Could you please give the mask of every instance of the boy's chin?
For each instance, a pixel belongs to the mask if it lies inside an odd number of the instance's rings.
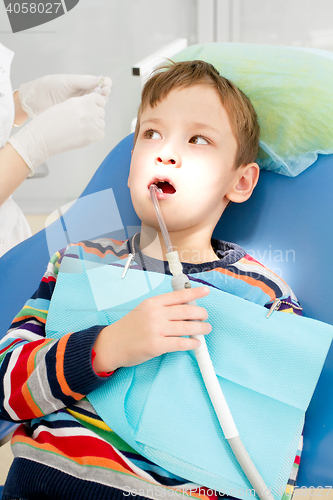
[[[158,236],[158,230],[160,229],[158,225],[154,227],[147,225],[144,223],[142,223],[141,228],[141,233],[144,233],[145,237],[149,243],[152,243]]]

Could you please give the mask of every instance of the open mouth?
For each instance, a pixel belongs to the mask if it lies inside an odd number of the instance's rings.
[[[153,183],[165,194],[174,194],[176,191],[176,189],[167,181],[157,181]]]

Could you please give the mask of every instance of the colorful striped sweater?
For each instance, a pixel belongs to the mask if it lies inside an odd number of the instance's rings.
[[[100,324],[83,331],[70,332],[59,340],[45,338],[45,327],[49,307],[64,252],[60,250],[50,261],[38,289],[15,318],[0,347],[1,376],[0,399],[2,415],[9,420],[21,423],[12,437],[12,449],[15,457],[3,492],[8,498],[15,497],[42,499],[116,499],[135,494],[139,497],[157,499],[173,496],[179,497],[188,496],[201,499],[216,498],[217,493],[187,481],[170,473],[141,456],[117,436],[99,417],[85,396],[101,384],[106,378],[95,373],[92,364],[93,347],[98,334],[105,327]],[[250,256],[237,245],[212,239],[213,248],[220,260],[202,264],[183,264],[184,272],[194,281],[198,273],[207,272],[207,284],[212,281],[210,273],[214,273],[214,286],[266,307],[270,308],[276,299],[280,299],[277,309],[301,315],[301,308],[293,293],[283,280]],[[168,264],[144,256],[140,251],[135,237],[122,243],[107,239],[82,242],[72,246],[75,256],[75,247],[79,247],[93,258],[95,254],[106,263],[115,256],[125,260],[129,253],[135,253],[134,266],[139,269],[169,273]],[[297,475],[300,451],[291,473],[287,494],[291,495]],[[200,282],[205,284],[201,273]]]

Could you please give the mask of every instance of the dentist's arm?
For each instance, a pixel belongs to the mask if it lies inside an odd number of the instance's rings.
[[[31,173],[31,171],[19,154],[15,150],[8,142],[0,151],[0,207],[7,199]]]
[[[6,200],[20,185],[31,173],[31,171],[25,162],[21,157],[8,142],[0,151],[0,207]],[[22,107],[18,91],[14,91],[13,96],[15,111],[15,116],[14,123],[17,125],[22,125],[29,117]]]
[[[22,107],[22,104],[20,99],[19,92],[17,89],[13,94],[14,105],[15,109],[15,115],[14,124],[18,126],[18,125],[22,125],[28,118],[28,114],[26,113]]]

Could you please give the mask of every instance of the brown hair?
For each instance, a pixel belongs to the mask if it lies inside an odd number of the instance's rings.
[[[220,96],[222,104],[226,110],[229,118],[231,128],[237,142],[237,151],[235,163],[236,169],[240,166],[248,164],[255,161],[257,157],[259,144],[259,135],[260,131],[256,113],[250,101],[245,94],[230,81],[219,74],[215,67],[209,63],[199,60],[174,63],[171,60],[171,65],[163,66],[157,69],[147,81],[142,89],[141,101],[138,112],[137,121],[134,138],[134,145],[140,129],[140,118],[143,111],[147,105],[154,107],[157,103],[166,98],[170,91],[176,88],[184,88],[199,84],[208,85],[216,89]]]

